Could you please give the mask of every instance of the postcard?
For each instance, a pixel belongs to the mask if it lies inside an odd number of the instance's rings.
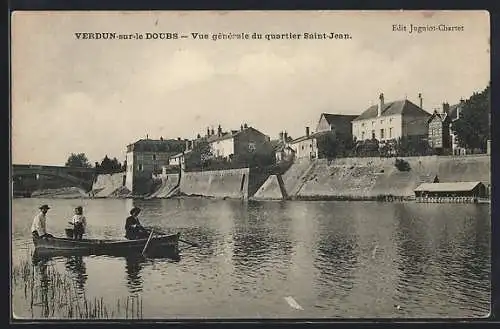
[[[486,318],[491,312],[491,236],[490,23],[487,11],[15,11],[11,17],[12,282],[11,286],[12,320],[114,319],[171,320],[198,319],[363,319]]]

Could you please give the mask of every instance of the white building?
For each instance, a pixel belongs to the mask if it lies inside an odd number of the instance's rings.
[[[419,93],[420,103],[420,107],[407,100],[401,100],[385,103],[383,94],[380,94],[378,105],[374,105],[370,107],[352,121],[352,133],[356,140],[362,140],[375,139],[382,141],[399,138],[405,136],[426,136],[428,131],[428,120],[431,114],[422,109],[422,99]]]
[[[299,159],[304,158],[313,159],[318,158],[318,151],[316,135],[310,133],[309,127],[306,127],[306,135],[295,139],[288,143],[288,145],[293,151],[295,155],[295,158]]]

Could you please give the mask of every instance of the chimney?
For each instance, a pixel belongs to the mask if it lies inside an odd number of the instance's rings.
[[[449,112],[449,108],[450,108],[448,103],[443,103],[442,106],[442,112],[448,114]]]
[[[149,139],[148,134],[146,134],[146,139]]]
[[[243,127],[245,128],[248,128],[247,122],[246,124],[245,122]]]
[[[306,137],[309,137],[310,134],[309,127],[306,127]]]
[[[419,101],[419,105],[422,110],[423,108],[423,100],[422,95],[420,92],[418,95]]]
[[[213,128],[212,127],[210,133],[212,136],[216,133],[215,132]]]
[[[178,139],[176,140],[181,141],[181,138],[179,137],[176,138]]]
[[[284,132],[280,132],[279,135],[279,141],[285,142],[284,141]]]
[[[222,129],[220,123],[218,126],[217,133],[220,138],[222,135]]]
[[[185,151],[189,150],[190,144],[189,140],[186,140],[185,143]]]
[[[210,136],[210,129],[211,128],[207,127],[207,135],[206,133],[207,137]]]
[[[286,143],[288,140],[288,135],[286,131],[284,133],[284,142]]]
[[[241,131],[243,131],[243,125],[241,125],[240,128]]]
[[[382,113],[382,111],[384,107],[384,96],[382,92],[379,96],[379,100],[380,100],[378,109],[377,116],[380,117]]]

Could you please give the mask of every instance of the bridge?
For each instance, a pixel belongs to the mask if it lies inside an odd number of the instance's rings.
[[[92,189],[92,184],[98,171],[94,168],[67,167],[57,166],[34,165],[28,164],[30,165],[12,164],[12,179],[27,176],[39,175],[58,177],[72,183],[76,186],[88,191]]]

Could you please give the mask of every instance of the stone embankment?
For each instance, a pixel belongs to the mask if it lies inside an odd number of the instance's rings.
[[[159,176],[160,184],[159,182],[157,189],[147,198],[166,198],[171,197],[174,193],[179,184],[179,174],[167,174]]]
[[[409,164],[409,170],[400,171],[395,165],[395,158],[341,158],[330,161],[325,159],[313,160],[298,160],[282,174],[261,172],[247,168],[226,170],[195,172],[183,172],[180,178],[178,173],[156,176],[155,191],[144,198],[169,198],[177,195],[243,199],[270,200],[294,199],[327,200],[381,200],[385,197],[396,200],[400,200],[413,197],[415,188],[422,183],[434,181],[436,177],[441,182],[479,181],[487,186],[491,185],[490,157],[486,155],[476,156],[444,156],[410,157],[401,158]],[[135,197],[124,185],[124,173],[99,175],[93,185],[92,191],[87,194],[79,188],[67,188],[34,192],[34,197],[58,197],[71,198],[91,196],[97,198],[116,198]]]
[[[226,198],[247,199],[249,196],[249,168],[243,168],[241,169],[236,169],[212,171],[194,172],[183,172],[180,182],[179,189],[180,194],[188,196],[202,196],[220,198]]]
[[[395,158],[341,158],[330,161],[321,159],[309,162],[309,166],[302,162],[295,163],[283,176],[284,188],[280,188],[278,177],[271,176],[255,195],[255,199],[281,199],[285,198],[298,199],[339,199],[344,200],[365,199],[378,199],[382,196],[389,196],[399,198],[409,198],[414,196],[414,189],[423,182],[433,182],[436,177],[441,182],[479,181],[487,186],[491,184],[490,169],[490,157],[486,155],[477,156],[443,156],[409,157],[402,158],[409,164],[409,171],[400,171],[395,165]]]
[[[124,185],[124,181],[125,173],[116,173],[114,174],[102,174],[98,175],[93,185],[91,190],[90,195],[95,198],[106,198],[111,197],[118,198],[129,197],[131,193]]]
[[[31,197],[36,198],[50,198],[67,199],[88,198],[89,196],[83,189],[75,187],[66,187],[62,188],[48,189],[34,191],[31,195]]]

